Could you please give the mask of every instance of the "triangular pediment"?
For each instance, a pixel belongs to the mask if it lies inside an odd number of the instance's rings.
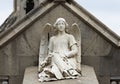
[[[42,18],[43,15],[47,13],[47,12],[52,10],[54,8],[60,5],[67,9],[69,11],[76,15],[77,17],[82,19],[82,20],[88,24],[101,35],[108,39],[108,40],[114,44],[119,47],[120,45],[119,38],[120,40],[119,36],[118,36],[113,32],[106,26],[93,16],[83,8],[74,1],[70,2],[72,3],[63,2],[65,3],[58,3],[50,2],[52,3],[45,2],[41,4],[39,4],[41,5],[32,11],[27,15],[13,25],[7,30],[5,32],[1,33],[0,38],[0,47],[1,47],[7,43],[12,39],[19,35],[22,32],[28,28],[28,26],[35,22],[38,18]]]

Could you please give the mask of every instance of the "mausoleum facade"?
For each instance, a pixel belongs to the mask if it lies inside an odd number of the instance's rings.
[[[119,62],[120,58],[120,37],[113,32],[105,25],[95,17],[92,15],[77,3],[73,0],[32,0],[31,6],[32,5],[31,9],[30,10],[27,4],[29,0],[14,0],[14,10],[13,12],[8,18],[1,26],[0,29],[0,84],[5,84],[2,82],[9,82],[6,84],[22,84],[24,76],[25,69],[28,67],[33,66],[38,66],[39,51],[41,36],[43,30],[46,23],[54,24],[55,20],[60,17],[65,18],[69,25],[72,25],[73,23],[77,23],[80,29],[81,33],[81,59],[82,65],[87,65],[93,67],[96,74],[98,80],[100,84],[112,84],[112,81],[119,82],[120,80],[120,66]]]

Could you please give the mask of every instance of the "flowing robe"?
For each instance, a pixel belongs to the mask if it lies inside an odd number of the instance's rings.
[[[49,51],[49,55],[47,56],[51,55],[51,62],[48,64],[49,66],[50,67],[46,66],[44,67],[42,72],[40,74],[39,72],[39,77],[40,81],[46,81],[53,80],[51,76],[50,76],[51,74],[55,76],[54,77],[56,80],[59,79],[71,78],[75,78],[76,74],[77,76],[78,74],[76,70],[77,69],[76,56],[77,52],[78,54],[77,46],[77,42],[75,40],[74,36],[69,34],[63,34],[65,35],[58,36],[54,36],[50,38],[49,46],[48,47]],[[66,77],[63,73],[65,72],[67,75]]]

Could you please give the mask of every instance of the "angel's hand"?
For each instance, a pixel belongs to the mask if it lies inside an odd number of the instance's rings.
[[[41,73],[43,71],[43,67],[41,66],[39,66],[38,73]]]
[[[46,65],[46,61],[44,61],[41,63],[41,67],[44,67]]]
[[[68,53],[64,53],[65,57],[69,58],[67,57],[69,57]]]
[[[59,54],[63,59],[65,56],[65,54],[63,53],[59,53]]]

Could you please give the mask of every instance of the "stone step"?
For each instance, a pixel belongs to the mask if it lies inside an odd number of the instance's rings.
[[[78,78],[79,79],[74,79],[60,80],[56,81],[44,82],[39,82],[37,76],[37,67],[34,67],[36,66],[26,68],[23,81],[23,84],[99,84],[94,70],[93,67],[88,66],[84,65],[82,65],[82,77]]]

